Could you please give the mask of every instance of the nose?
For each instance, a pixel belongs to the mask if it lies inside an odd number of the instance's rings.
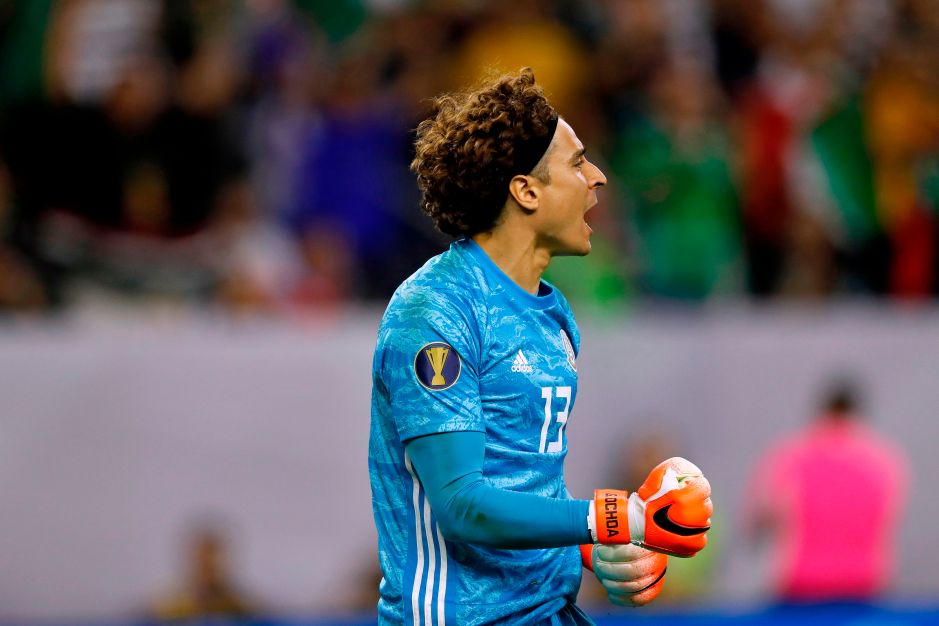
[[[607,179],[604,173],[595,165],[591,162],[588,162],[590,169],[588,178],[590,190],[603,186],[607,184]]]

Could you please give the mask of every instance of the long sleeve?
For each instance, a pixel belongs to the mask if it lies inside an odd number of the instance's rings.
[[[407,443],[406,452],[423,486],[442,533],[448,540],[508,549],[560,547],[591,542],[586,520],[589,501],[547,497],[499,489],[488,483],[482,473],[485,453],[485,433],[473,431],[460,431],[418,437]]]

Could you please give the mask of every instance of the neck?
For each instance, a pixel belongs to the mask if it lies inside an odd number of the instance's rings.
[[[497,227],[491,231],[477,234],[471,237],[501,270],[522,288],[534,295],[538,294],[541,278],[551,258],[547,250],[537,246],[533,234],[521,230]]]

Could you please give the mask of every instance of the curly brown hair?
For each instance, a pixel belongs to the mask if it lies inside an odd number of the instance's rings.
[[[558,115],[548,102],[541,87],[537,85],[531,68],[523,68],[519,73],[503,75],[479,88],[457,94],[446,94],[434,99],[434,113],[417,127],[416,154],[410,168],[417,174],[418,186],[422,194],[421,207],[433,220],[438,230],[455,237],[472,235],[489,230],[495,225],[507,200],[509,180],[517,174],[531,174],[549,183],[543,161],[531,172],[515,171],[519,147],[552,131],[551,122]]]

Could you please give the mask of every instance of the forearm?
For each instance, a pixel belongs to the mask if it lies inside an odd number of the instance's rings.
[[[587,526],[588,501],[549,497],[500,489],[489,483],[483,476],[482,469],[485,452],[485,434],[476,432],[455,432],[428,436],[410,441],[406,449],[425,491],[429,503],[442,533],[447,540],[511,549],[558,547],[590,542]]]
[[[589,502],[584,500],[572,500],[553,498],[498,489],[489,484],[479,475],[467,478],[453,490],[441,495],[446,499],[446,503],[431,504],[434,511],[443,511],[437,517],[442,533],[450,540],[510,549],[558,547],[590,542],[586,519]]]

